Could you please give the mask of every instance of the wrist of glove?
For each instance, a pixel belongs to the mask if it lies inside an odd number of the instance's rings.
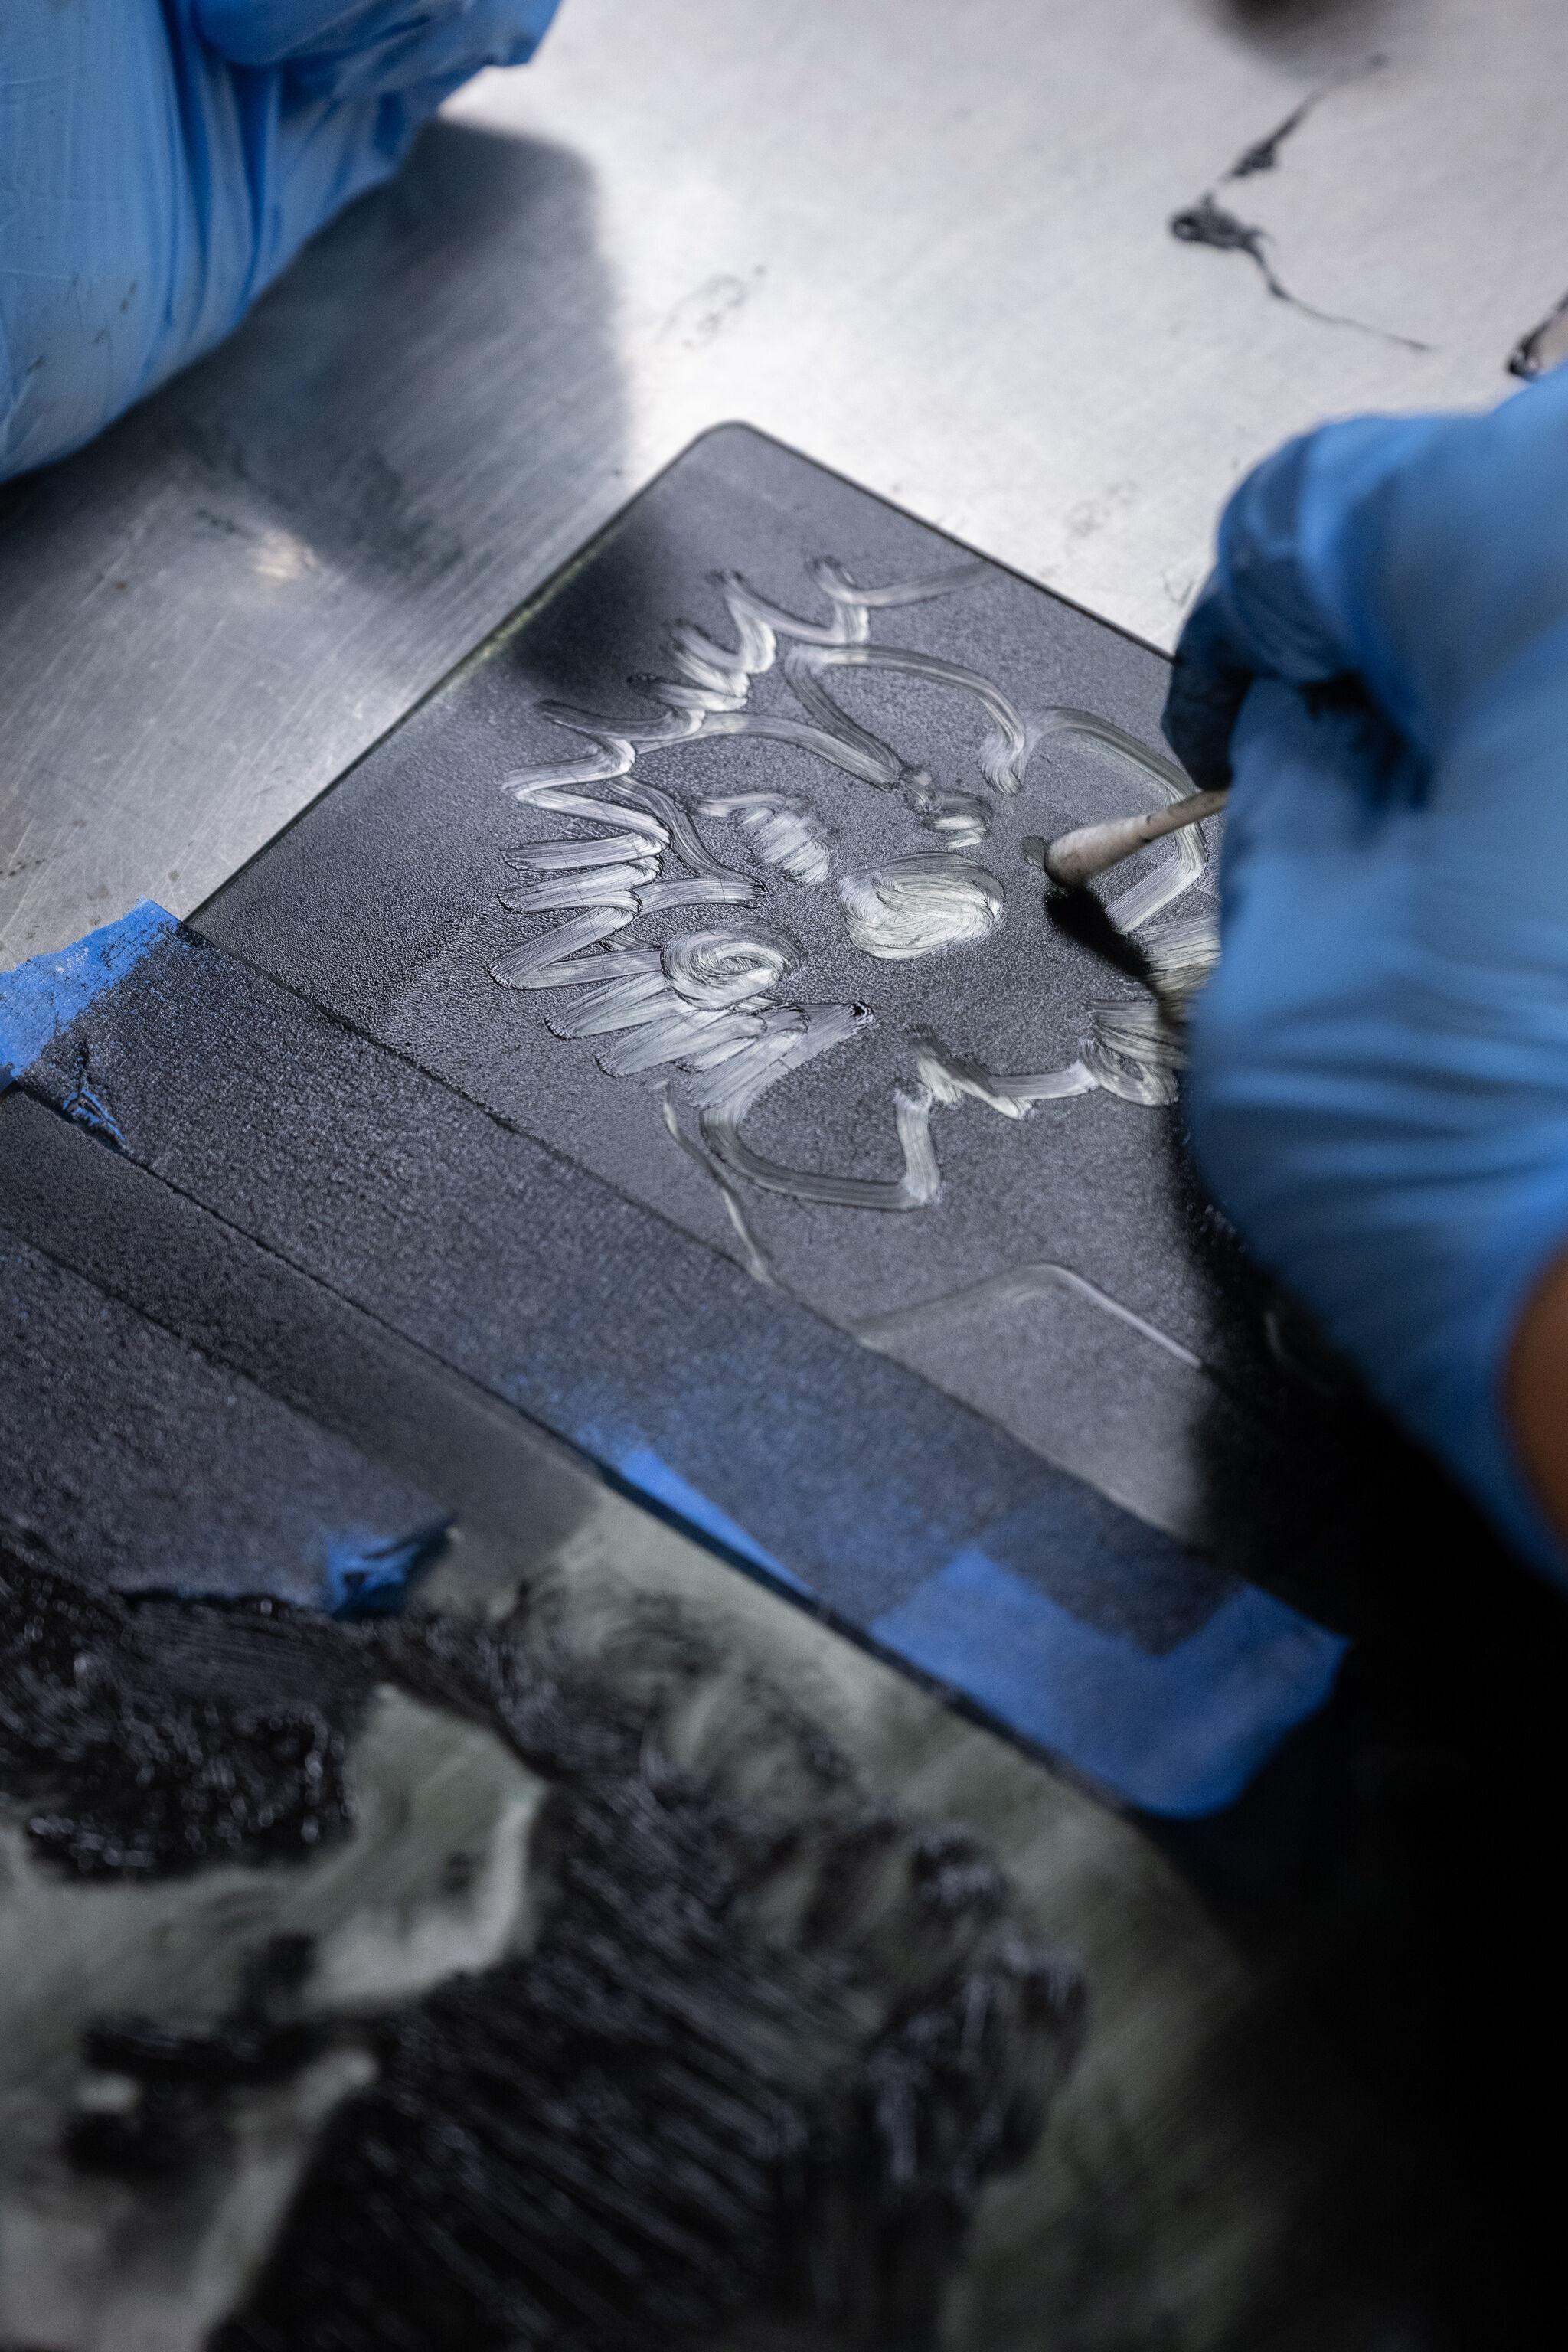
[[[481,67],[523,62],[542,38],[559,0],[75,0],[73,6],[26,7],[7,13],[0,72],[0,479],[62,456],[227,334],[302,244],[348,202],[396,170],[425,117]]]
[[[1528,1557],[1568,1579],[1568,1557],[1530,1490],[1503,1403],[1507,1352],[1527,1297],[1568,1238],[1568,373],[1543,380],[1486,416],[1353,421],[1289,445],[1242,485],[1222,520],[1217,566],[1179,647],[1166,731],[1201,782],[1233,779],[1221,868],[1223,958],[1193,1017],[1186,1095],[1196,1160],[1220,1204],[1400,1419],[1451,1465]]]
[[[204,43],[232,64],[253,68],[287,68],[287,83],[299,97],[332,101],[416,94],[426,111],[486,65],[509,66],[527,61],[542,39],[559,0],[193,0],[191,21]]]

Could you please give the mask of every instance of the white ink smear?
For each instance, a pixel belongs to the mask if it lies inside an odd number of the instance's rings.
[[[574,971],[568,969],[563,959],[605,939],[630,924],[633,915],[612,908],[583,917],[540,934],[500,957],[490,967],[491,975],[500,984],[515,988],[544,988],[563,984],[563,980],[597,978],[594,966],[579,963]]]
[[[699,1123],[702,1140],[727,1168],[760,1188],[823,1205],[895,1213],[930,1206],[941,1194],[940,1174],[929,1130],[932,1097],[924,1086],[894,1093],[896,1135],[905,1162],[902,1176],[891,1181],[793,1169],[762,1156],[741,1139],[740,1126],[763,1092],[787,1073],[853,1037],[871,1022],[864,1007],[830,1006],[804,1017],[796,1008],[784,1007],[765,1017],[765,1034],[755,1045],[735,1057],[704,1101]]]
[[[608,1046],[598,1055],[600,1066],[610,1076],[631,1076],[685,1060],[716,1045],[734,1052],[752,1043],[761,1032],[757,1015],[724,1014],[667,1003],[617,1045]]]
[[[1004,1075],[977,1061],[956,1056],[932,1032],[915,1032],[918,1076],[938,1103],[954,1106],[967,1097],[1006,1118],[1025,1118],[1040,1101],[1066,1099],[1091,1091],[1099,1082],[1081,1058],[1058,1070],[1036,1074]]]
[[[663,953],[664,966],[677,992],[696,1007],[725,1007],[766,995],[804,961],[799,944],[775,932],[753,931],[746,934],[710,929],[687,935],[668,943]]]
[[[760,885],[744,877],[704,874],[687,878],[654,882],[637,893],[640,910],[646,913],[684,905],[747,904],[760,895]]]
[[[1152,970],[1154,995],[1129,1001],[1091,1004],[1093,1035],[1084,1049],[1084,1062],[1098,1085],[1127,1100],[1149,1106],[1168,1105],[1177,1099],[1178,1073],[1184,1056],[1184,1022],[1190,1000],[1217,962],[1221,945],[1215,918],[1202,915],[1152,928],[1142,940]]]
[[[909,803],[926,829],[937,835],[946,846],[955,850],[967,850],[978,847],[991,835],[992,817],[986,803],[973,795],[938,792],[915,786],[907,794]]]
[[[636,946],[616,936],[638,919],[685,907],[751,908],[769,886],[721,862],[700,827],[734,827],[759,866],[808,888],[830,882],[834,833],[811,801],[776,790],[712,795],[692,808],[637,773],[638,759],[734,736],[787,744],[863,786],[898,793],[936,847],[844,877],[837,897],[850,940],[875,961],[901,961],[978,944],[1005,914],[1005,886],[973,857],[993,834],[994,801],[1019,793],[1033,751],[1047,738],[1082,736],[1112,751],[1158,807],[1194,790],[1184,772],[1162,753],[1094,712],[1061,706],[1028,714],[982,673],[931,654],[870,643],[872,615],[942,597],[984,582],[984,563],[868,589],[826,558],[809,568],[830,617],[808,622],[783,609],[732,572],[715,575],[736,642],[731,649],[687,621],[668,640],[677,677],[637,680],[646,705],[635,718],[613,718],[545,702],[541,713],[587,745],[575,758],[504,776],[500,787],[521,804],[574,820],[580,837],[522,845],[503,854],[530,883],[502,896],[510,912],[568,917],[513,946],[489,970],[507,987],[580,990],[546,1024],[562,1040],[595,1041],[600,1068],[619,1078],[655,1077],[669,1133],[719,1190],[747,1263],[759,1280],[773,1279],[742,1206],[742,1185],[826,1207],[899,1212],[926,1208],[941,1195],[931,1114],[972,1102],[1009,1119],[1100,1089],[1142,1106],[1173,1099],[1186,1003],[1218,952],[1212,919],[1155,926],[1145,933],[1153,996],[1085,1007],[1091,1032],[1077,1059],[1055,1070],[1017,1075],[954,1055],[932,1032],[912,1031],[914,1082],[893,1089],[889,1107],[903,1172],[884,1177],[786,1167],[747,1144],[741,1129],[765,1092],[797,1069],[858,1039],[872,1024],[867,1006],[778,1002],[805,962],[799,943],[754,921]],[[945,790],[845,709],[828,681],[859,670],[916,679],[977,702],[986,725],[972,753],[979,792]],[[1107,909],[1123,933],[1145,925],[1203,877],[1207,845],[1196,826],[1172,836],[1169,853]],[[771,671],[794,696],[795,710],[752,709],[755,683]]]
[[[528,887],[504,893],[500,897],[502,906],[514,912],[531,912],[602,906],[635,909],[637,902],[633,894],[638,886],[651,882],[658,871],[657,861],[647,860],[609,866],[588,876],[559,875]]]
[[[664,829],[676,852],[695,874],[716,882],[733,884],[753,894],[757,886],[749,878],[723,866],[707,848],[686,810],[668,793],[640,782],[627,787],[627,797],[647,812]]]
[[[578,1039],[635,1026],[652,1016],[651,1005],[668,994],[668,982],[658,950],[646,952],[627,951],[612,959],[608,954],[599,960],[599,971],[614,961],[617,976],[576,996],[570,1012],[552,1016],[547,1023],[552,1034],[562,1039]],[[635,961],[637,968],[629,971],[625,968]]]
[[[1140,999],[1124,1002],[1093,1003],[1089,1008],[1094,1034],[1083,1049],[1083,1062],[1097,1085],[1121,1098],[1150,1107],[1172,1104],[1177,1097],[1177,1074],[1182,1059],[1180,1032],[1159,1003]]]
[[[698,814],[719,820],[734,819],[745,828],[762,862],[808,886],[818,886],[829,877],[831,835],[808,803],[778,793],[754,792],[708,799],[700,804]]]
[[[650,848],[650,835],[624,832],[595,839],[542,843],[503,853],[505,864],[542,877],[557,871],[574,871],[602,867],[626,859],[646,857]],[[660,846],[668,836],[658,827],[656,838]]]
[[[684,934],[658,950],[616,951],[598,959],[598,971],[613,962],[616,975],[585,993],[569,1013],[549,1021],[552,1034],[565,1039],[618,1035],[620,1042],[601,1049],[599,1066],[613,1076],[637,1076],[675,1065],[700,1077],[729,1063],[745,1049],[764,1043],[773,1033],[763,1016],[778,1011],[769,992],[798,967],[803,956],[798,943],[778,932],[754,928],[745,932],[712,929]],[[797,1030],[803,1016],[790,1015]]]
[[[1153,795],[1158,805],[1168,806],[1191,795],[1194,788],[1183,768],[1121,729],[1089,711],[1060,706],[1044,714],[1037,723],[1037,741],[1052,736],[1082,737],[1119,754],[1132,769],[1137,782]],[[1109,905],[1107,911],[1120,929],[1126,932],[1142,926],[1202,878],[1206,864],[1206,847],[1201,824],[1168,836],[1173,848],[1145,877]]]
[[[1154,927],[1144,933],[1142,943],[1152,965],[1161,998],[1167,1002],[1190,998],[1218,962],[1221,941],[1216,920],[1211,914],[1201,914]]]
[[[1026,719],[994,684],[982,675],[935,656],[860,644],[818,647],[793,646],[784,659],[785,675],[799,698],[827,727],[863,745],[875,744],[827,694],[820,680],[820,671],[833,667],[879,669],[964,689],[975,696],[994,723],[976,751],[981,776],[997,792],[1011,795],[1021,789],[1030,753],[1038,737],[1038,723]]]
[[[956,855],[919,854],[895,860],[881,868],[842,877],[837,889],[846,928],[854,945],[867,955],[884,961],[910,961],[947,948],[971,945],[984,937],[1003,917],[1005,898],[1002,884],[984,869]]]
[[[674,1107],[666,1090],[662,1108],[666,1126],[674,1141],[705,1173],[720,1193],[729,1220],[742,1248],[747,1269],[755,1280],[769,1287],[780,1287],[770,1260],[752,1232],[738,1186],[716,1157],[700,1141],[683,1131]]]

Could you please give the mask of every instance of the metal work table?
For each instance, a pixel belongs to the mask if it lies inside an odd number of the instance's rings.
[[[1560,0],[569,0],[535,67],[471,84],[426,132],[404,173],[322,233],[228,343],[78,456],[0,492],[0,969],[61,946],[148,898],[184,916],[205,900],[700,432],[742,419],[1157,646],[1170,646],[1205,570],[1215,509],[1240,472],[1286,436],[1335,413],[1490,402],[1509,390],[1508,358],[1568,286],[1568,155],[1560,133],[1568,26]],[[1559,2187],[1534,2152],[1560,2105],[1560,1966],[1544,1912],[1564,1806],[1560,1706],[1568,1641],[1559,1601],[1507,1564],[1479,1591],[1444,1520],[1412,1518],[1396,1479],[1373,1502],[1363,1621],[1335,1696],[1223,1815],[1184,1822],[1123,1818],[711,1559],[508,1408],[506,1475],[471,1499],[440,1606],[546,1571],[597,1610],[601,1579],[684,1600],[734,1660],[763,1659],[880,1785],[946,1819],[980,1821],[1045,1924],[1085,1952],[1098,2002],[1094,2048],[1032,2169],[992,2201],[952,2343],[1033,2344],[1045,2309],[1063,2347],[1419,2352],[1554,2341]],[[58,2054],[97,2011],[212,1989],[234,1956],[204,1925],[205,1879],[170,1950],[89,1922],[94,1954],[60,1990],[81,1895],[15,1873],[0,1988]],[[80,2243],[63,2226],[48,2341],[100,2341]],[[1267,244],[1222,253],[1173,236],[1171,219],[1211,192]],[[129,1228],[84,1211],[71,1230],[107,1284]],[[0,2334],[37,2336],[43,2239]],[[429,1368],[411,1344],[396,1358],[405,1428],[420,1421]],[[26,2114],[50,2150],[59,2095],[51,2074]],[[7,1116],[48,1120],[56,1145],[89,1147],[16,1088]],[[1300,110],[1271,163],[1233,171]],[[289,1365],[315,1362],[311,1328],[294,1315]],[[129,1156],[100,1155],[118,1181],[153,1181]],[[23,2028],[6,2029],[14,2074],[32,2064]],[[476,1391],[458,1433],[500,1412]],[[68,1222],[45,1181],[39,1219]]]
[[[1568,271],[1560,229],[1568,165],[1557,128],[1568,24],[1555,0],[1105,0],[1089,11],[1059,0],[801,0],[784,11],[722,0],[570,0],[536,67],[480,80],[449,105],[397,184],[360,204],[299,260],[229,344],[76,458],[0,490],[0,964],[57,947],[149,895],[181,914],[198,904],[698,431],[742,416],[1149,639],[1169,644],[1203,569],[1215,509],[1239,471],[1282,436],[1334,412],[1494,399],[1510,348],[1555,302]],[[1325,93],[1267,172],[1224,190],[1300,300],[1368,323],[1334,326],[1272,299],[1251,258],[1178,244],[1166,223],[1315,89]]]

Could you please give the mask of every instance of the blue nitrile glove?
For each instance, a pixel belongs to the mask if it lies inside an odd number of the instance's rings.
[[[1568,1238],[1568,369],[1481,415],[1352,420],[1287,446],[1240,487],[1222,520],[1218,563],[1180,647],[1166,731],[1204,782],[1223,781],[1226,732],[1234,778],[1222,866],[1223,960],[1194,1009],[1187,1091],[1197,1162],[1221,1206],[1405,1425],[1446,1460],[1519,1546],[1560,1579],[1568,1563],[1530,1494],[1505,1423],[1500,1388],[1511,1332],[1529,1291]]]
[[[537,47],[558,0],[23,0],[0,11],[0,479],[66,453],[228,333],[308,237],[352,198],[390,174],[439,101],[483,65],[521,63]]]

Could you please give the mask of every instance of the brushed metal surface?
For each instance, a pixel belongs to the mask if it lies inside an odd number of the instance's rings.
[[[197,905],[697,431],[742,416],[1155,642],[1169,643],[1204,565],[1215,508],[1243,467],[1286,434],[1347,409],[1489,401],[1506,389],[1505,357],[1568,280],[1568,151],[1558,132],[1568,21],[1557,0],[571,0],[536,67],[473,84],[427,134],[407,172],[318,239],[230,344],[76,459],[0,491],[0,964],[58,945],[149,894],[180,913]],[[1250,257],[1175,242],[1166,224],[1310,92],[1329,84],[1278,163],[1218,191],[1243,220],[1268,228],[1277,272],[1304,301],[1433,345],[1425,352],[1273,300]]]

